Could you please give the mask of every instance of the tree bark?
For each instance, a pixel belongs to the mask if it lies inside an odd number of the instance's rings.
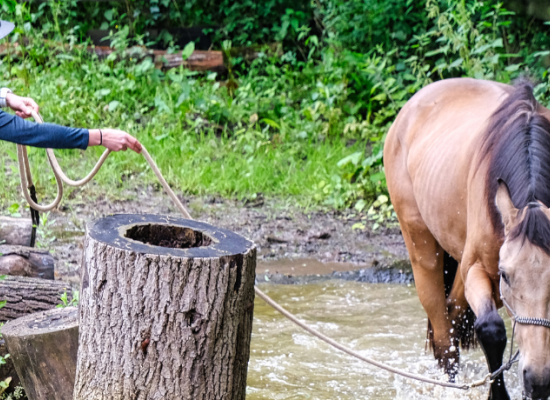
[[[46,250],[22,246],[0,245],[0,275],[7,275],[33,277],[53,280],[55,267],[53,256]]]
[[[45,311],[54,308],[61,303],[60,297],[65,291],[68,295],[69,301],[72,297],[72,289],[68,286],[66,282],[23,277],[14,277],[8,276],[4,280],[0,280],[0,300],[6,300],[7,304],[0,310],[0,321],[6,321],[18,318],[24,315],[41,311]]]
[[[33,314],[11,321],[2,327],[2,333],[15,368],[29,400],[72,400],[78,347],[78,309],[74,307],[66,307]]]
[[[256,251],[253,243],[229,231],[194,221],[154,215],[114,215],[99,220],[87,228],[82,271],[80,309],[80,342],[74,400],[117,399],[193,399],[244,399],[252,328]]]
[[[22,218],[17,218],[5,216],[0,216],[0,242],[7,245],[28,246],[30,245],[32,230],[32,222],[30,219]]]

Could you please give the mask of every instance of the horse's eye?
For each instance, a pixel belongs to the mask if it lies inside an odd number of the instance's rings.
[[[501,277],[507,285],[509,285],[509,281],[508,277],[506,273],[502,271],[499,271],[499,273]]]

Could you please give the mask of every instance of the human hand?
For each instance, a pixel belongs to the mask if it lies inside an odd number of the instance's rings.
[[[8,93],[6,96],[6,103],[10,108],[16,112],[16,115],[22,118],[30,118],[32,111],[39,112],[39,107],[35,101],[31,98],[18,96],[12,93]]]
[[[107,129],[89,129],[89,146],[101,145],[112,151],[118,152],[119,151],[125,151],[129,148],[137,153],[141,153],[142,146],[136,138],[121,130],[105,128]]]

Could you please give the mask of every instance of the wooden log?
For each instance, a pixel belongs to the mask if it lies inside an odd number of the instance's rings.
[[[30,245],[32,229],[32,223],[31,219],[10,217],[6,216],[0,216],[0,241],[2,244],[23,246],[28,246]]]
[[[46,250],[22,246],[0,245],[0,275],[5,275],[33,277],[53,280],[55,267],[53,256]]]
[[[0,309],[0,321],[7,321],[15,319],[25,315],[54,308],[61,303],[60,296],[66,292],[70,300],[72,297],[72,289],[68,286],[66,282],[51,280],[47,280],[35,278],[6,276],[6,278],[0,281],[0,300],[7,300],[6,305]]]
[[[103,218],[88,226],[82,267],[80,309],[80,342],[74,400],[118,399],[239,399],[245,399],[247,367],[249,358],[253,311],[256,250],[253,243],[234,233],[201,222],[156,215],[114,215]]]
[[[9,322],[2,327],[2,333],[11,358],[29,400],[71,400],[73,395],[78,345],[78,309],[74,307],[67,307],[31,314]]]
[[[226,69],[224,65],[223,56],[221,51],[207,51],[195,50],[185,61],[181,56],[181,52],[169,54],[164,50],[153,50],[139,46],[135,46],[124,50],[125,56],[140,59],[151,58],[154,63],[156,68],[169,69],[181,66],[194,71],[207,71],[224,72]],[[85,47],[80,45],[70,46],[59,43],[44,41],[54,48],[60,49],[52,53],[62,53],[65,51],[70,51],[74,48],[79,49],[85,49],[88,53],[97,55],[101,60],[116,52],[115,49],[107,46],[89,46]],[[4,56],[10,53],[12,57],[21,57],[23,53],[19,43],[0,44],[0,56]]]

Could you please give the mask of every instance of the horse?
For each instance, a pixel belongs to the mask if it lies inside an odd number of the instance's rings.
[[[465,78],[436,81],[417,92],[400,111],[387,135],[384,150],[384,166],[388,189],[409,254],[419,298],[428,316],[428,340],[439,363],[453,380],[457,370],[460,345],[464,350],[478,342],[485,354],[489,370],[493,372],[501,367],[507,340],[505,324],[497,312],[504,304],[514,323],[515,336],[520,352],[518,372],[521,378],[524,398],[545,400],[550,394],[550,278],[550,134],[550,111],[535,100],[532,83],[524,78],[512,86],[495,82]],[[502,373],[490,385],[489,400],[510,399]]]

